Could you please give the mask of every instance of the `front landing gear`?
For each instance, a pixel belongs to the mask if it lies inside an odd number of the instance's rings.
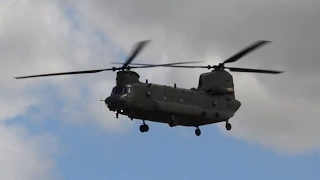
[[[232,127],[230,123],[228,122],[226,122],[226,128],[229,132],[230,131]]]
[[[176,120],[174,115],[172,115],[172,117],[171,121],[168,122],[170,123],[168,123],[170,127],[178,126],[177,125],[177,120]]]
[[[195,134],[198,136],[202,135],[201,134],[201,130],[197,127],[195,131]]]
[[[146,124],[145,123],[144,121],[143,123],[140,127],[140,132],[144,133],[142,132],[148,132],[149,128],[150,127]]]

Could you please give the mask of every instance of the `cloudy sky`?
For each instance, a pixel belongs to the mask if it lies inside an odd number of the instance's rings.
[[[320,29],[320,2],[316,0],[284,0],[280,1],[266,0],[223,1],[219,0],[184,1],[126,0],[92,0],[88,1],[30,0],[19,1],[3,0],[0,4],[0,68],[0,173],[2,178],[7,180],[80,179],[163,179],[167,178],[192,179],[232,178],[249,179],[320,179],[320,135],[318,113],[320,109],[320,84],[319,80],[320,72],[320,37],[318,33]],[[112,67],[110,61],[123,62],[135,42],[147,39],[153,40],[135,62],[160,63],[186,61],[205,61],[204,65],[215,65],[257,40],[269,40],[273,42],[229,66],[283,70],[287,72],[279,75],[268,75],[241,73],[233,73],[237,100],[241,100],[242,106],[231,121],[233,128],[229,133],[224,128],[224,123],[202,127],[202,134],[199,138],[194,135],[194,128],[170,127],[164,124],[149,123],[150,131],[141,135],[139,130],[140,120],[131,121],[125,117],[116,118],[100,100],[108,96],[115,83],[115,72],[105,72],[96,74],[17,80],[12,77],[34,74],[91,69]],[[176,83],[180,87],[189,88],[197,86],[199,75],[207,69],[182,69],[154,68],[137,70],[143,82],[147,78],[151,83],[170,84]]]

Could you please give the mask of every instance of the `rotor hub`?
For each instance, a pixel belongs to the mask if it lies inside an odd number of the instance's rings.
[[[208,69],[221,70],[225,69],[224,64],[222,63],[217,64],[219,65],[214,65],[212,66],[208,65],[207,67]]]

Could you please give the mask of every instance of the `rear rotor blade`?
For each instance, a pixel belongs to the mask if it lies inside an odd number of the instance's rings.
[[[150,64],[151,65],[140,66],[130,67],[130,69],[142,68],[146,68],[159,67],[181,67],[179,66],[174,66],[163,64],[154,65]]]
[[[141,41],[136,44],[133,51],[132,52],[130,57],[129,55],[129,57],[123,65],[122,68],[124,68],[128,66],[141,51],[141,49],[142,51],[144,47],[145,49],[145,46],[151,41],[149,40],[144,40],[146,41]]]
[[[222,64],[234,62],[238,60],[247,54],[266,44],[272,42],[270,41],[269,41],[262,40],[258,41],[242,50],[226,60],[222,63]]]
[[[229,69],[230,71],[237,72],[242,72],[259,73],[276,74],[283,73],[284,71],[267,70],[261,69],[255,69],[241,68],[229,67],[225,67],[225,69]],[[159,65],[157,66],[165,67],[182,68],[205,68],[209,69],[217,67],[218,66],[211,66],[209,65],[205,66],[199,65],[201,66],[192,66],[176,65],[171,65],[173,66],[167,65]],[[147,66],[143,67],[136,67],[138,68],[142,68],[148,67]],[[151,65],[150,65],[149,67],[156,67]]]
[[[185,64],[196,63],[205,62],[203,61],[192,61],[188,62],[181,62],[173,63],[159,64],[152,64],[138,63],[131,63],[131,65],[141,65],[146,66],[147,64],[147,66],[151,65],[162,66],[167,66],[181,64]],[[111,64],[123,64],[125,63],[111,62]]]
[[[239,68],[230,67],[226,67],[224,68],[231,70],[229,71],[238,72],[242,72],[257,73],[262,73],[273,74],[277,74],[285,72],[283,71],[268,70],[260,69],[255,69]]]

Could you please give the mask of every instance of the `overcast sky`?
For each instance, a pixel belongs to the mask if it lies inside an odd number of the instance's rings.
[[[271,178],[300,179],[307,173],[309,179],[316,179],[320,177],[319,171],[320,123],[318,116],[320,108],[319,97],[320,37],[318,33],[320,29],[320,2],[315,0],[298,1],[294,0],[271,1],[273,0],[215,1],[204,0],[200,1],[108,0],[72,1],[27,0],[21,1],[5,0],[0,3],[0,59],[1,63],[0,80],[0,173],[3,179],[81,179],[96,178],[119,179],[131,177],[147,179],[180,178],[185,179],[204,178],[208,179],[226,177],[228,167],[235,173],[229,177],[239,177],[243,179]],[[142,135],[139,131],[140,120],[131,121],[125,117],[117,119],[100,100],[106,98],[115,84],[115,72],[105,72],[96,74],[17,80],[12,77],[34,74],[113,67],[110,62],[123,62],[135,42],[152,38],[151,44],[137,57],[136,62],[151,63],[160,63],[186,61],[205,61],[204,65],[213,65],[221,62],[248,45],[258,40],[268,40],[273,42],[228,66],[237,67],[283,70],[284,74],[272,75],[241,73],[233,73],[236,97],[243,105],[230,121],[233,126],[231,131],[225,131],[224,123],[203,127],[201,137],[195,137],[193,128],[171,128],[165,124],[149,123],[150,132]],[[199,75],[208,69],[184,69],[154,68],[137,70],[141,77],[142,82],[146,79],[153,83],[173,85],[186,88],[197,87]],[[143,175],[144,168],[147,172]]]

